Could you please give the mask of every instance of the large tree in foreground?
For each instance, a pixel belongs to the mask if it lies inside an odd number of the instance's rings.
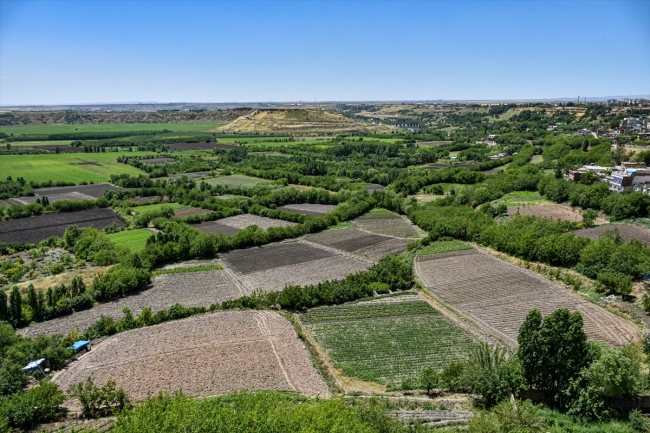
[[[567,403],[562,401],[562,394],[569,386],[572,380],[578,377],[583,369],[591,363],[591,353],[583,327],[583,319],[579,312],[571,313],[566,309],[559,309],[544,318],[538,310],[531,310],[520,328],[518,337],[519,349],[518,356],[520,360],[524,382],[532,388],[541,391],[544,399],[548,404],[561,408]]]

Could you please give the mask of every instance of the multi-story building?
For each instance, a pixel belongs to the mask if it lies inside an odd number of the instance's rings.
[[[622,165],[613,170],[611,175],[609,178],[610,187],[609,189],[614,192],[625,192],[639,190],[643,191],[647,188],[643,185],[650,183],[650,170],[645,163],[640,162],[623,162]]]

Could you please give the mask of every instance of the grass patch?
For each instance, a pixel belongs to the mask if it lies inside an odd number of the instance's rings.
[[[235,175],[223,176],[206,180],[205,182],[213,186],[217,185],[221,185],[231,187],[252,186],[262,182],[265,182],[266,180],[248,176],[240,174],[233,174]]]
[[[128,248],[132,252],[138,252],[144,249],[147,241],[153,234],[150,230],[144,229],[137,229],[109,234],[108,237],[114,244]]]
[[[418,256],[434,254],[442,253],[447,252],[465,250],[472,249],[472,247],[468,245],[463,242],[456,240],[452,240],[448,241],[437,241],[430,244],[417,251]]]
[[[534,164],[539,164],[543,162],[543,156],[541,155],[534,155],[531,160],[531,163]]]
[[[132,208],[133,212],[135,212],[137,216],[150,211],[157,211],[163,208],[179,209],[184,207],[183,205],[176,203],[158,203],[160,204],[155,204],[140,206]]]
[[[80,153],[25,155],[3,155],[0,159],[0,173],[11,174],[12,178],[23,177],[26,181],[45,182],[51,180],[55,182],[60,181],[78,183],[85,182],[105,182],[109,180],[111,174],[127,174],[135,176],[146,173],[129,165],[118,163],[117,159],[120,153],[111,152],[107,153]],[[128,156],[145,155],[152,155],[147,152],[130,152]]]
[[[515,191],[505,195],[496,202],[497,205],[502,203],[508,206],[525,206],[547,204],[554,204],[554,203],[543,198],[538,192],[528,191]]]
[[[98,124],[48,125],[40,125],[10,126],[0,127],[0,132],[17,135],[26,134],[53,134],[70,133],[93,132],[114,132],[151,131],[162,131],[166,129],[172,131],[206,131],[223,126],[223,123],[122,123],[118,124]]]
[[[415,295],[411,293],[379,301],[363,302],[326,307],[315,308],[300,316],[326,351],[333,359],[335,367],[340,369],[348,376],[384,384],[395,384],[406,378],[416,376],[424,366],[432,366],[437,369],[446,368],[450,363],[465,360],[475,343],[473,336],[463,329],[456,326],[445,317]]]
[[[222,270],[223,268],[221,265],[215,264],[213,265],[206,265],[190,267],[186,267],[170,269],[162,269],[152,272],[152,276],[154,277],[165,274],[180,274],[185,273],[205,271],[216,270]]]

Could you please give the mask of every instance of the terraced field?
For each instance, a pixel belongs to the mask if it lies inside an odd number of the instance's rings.
[[[234,311],[203,315],[128,331],[105,340],[64,370],[54,376],[53,381],[65,389],[93,375],[96,385],[102,385],[112,379],[134,399],[141,400],[161,392],[172,393],[178,390],[189,396],[207,396],[241,390],[283,390],[297,392],[310,396],[327,397],[331,395],[326,385],[312,365],[307,350],[297,337],[291,324],[274,311]]]
[[[529,271],[472,249],[420,256],[416,259],[415,269],[418,279],[436,296],[446,303],[497,335],[509,344],[516,346],[519,327],[530,310],[538,308],[545,316],[560,308],[582,312],[585,330],[590,338],[606,342],[614,346],[624,346],[637,339],[637,329],[635,325],[603,309]]]
[[[341,370],[345,375],[384,384],[400,382],[403,378],[415,376],[424,366],[429,365],[441,370],[451,363],[465,359],[476,341],[472,335],[454,324],[414,293],[402,293],[381,298],[336,306],[314,308],[300,315],[300,319],[332,359],[336,368]]]
[[[219,256],[220,260],[235,273],[239,281],[250,291],[257,289],[268,291],[279,291],[287,285],[303,285],[316,284],[323,281],[341,279],[350,274],[369,268],[372,262],[359,258],[316,246],[308,243],[292,241],[233,251]]]
[[[72,314],[19,329],[19,333],[26,336],[61,334],[65,335],[76,328],[83,331],[98,320],[103,315],[118,319],[123,316],[122,309],[128,306],[135,315],[140,312],[143,307],[151,307],[154,312],[168,308],[178,302],[186,307],[207,306],[249,294],[229,273],[222,270],[206,271],[160,275],[154,279],[150,288],[110,302],[99,305],[91,309],[76,312]]]

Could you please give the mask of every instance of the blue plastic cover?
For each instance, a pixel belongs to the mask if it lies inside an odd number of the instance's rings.
[[[68,349],[71,349],[75,351],[75,352],[78,351],[85,346],[90,343],[90,341],[84,340],[80,340],[75,342],[74,342],[72,346],[68,347]]]
[[[44,358],[33,361],[31,361],[27,366],[22,369],[24,371],[29,371],[38,370],[40,365],[45,359]]]

